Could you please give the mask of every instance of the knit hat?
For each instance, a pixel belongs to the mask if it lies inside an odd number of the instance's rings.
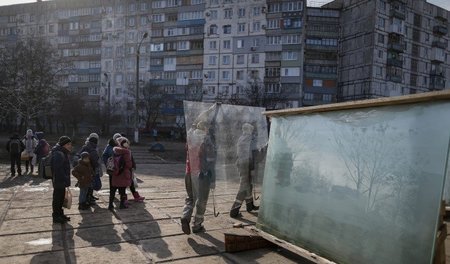
[[[98,141],[99,137],[97,133],[91,133],[88,137],[88,139],[92,138],[96,138]]]
[[[121,137],[123,136],[119,133],[115,133],[112,138],[114,139],[112,140],[116,140],[120,137]]]
[[[87,152],[85,151],[80,154],[81,159],[85,159],[83,158],[88,157],[91,155]]]
[[[72,140],[67,136],[61,136],[59,139],[58,144],[61,146],[63,146],[67,144],[72,142]]]
[[[88,142],[93,142],[91,143],[97,144],[98,143],[98,139],[94,137],[90,137],[89,139],[88,137]]]
[[[123,147],[124,144],[127,143],[129,144],[129,142],[127,138],[125,137],[118,137],[116,141],[118,142],[119,146]]]

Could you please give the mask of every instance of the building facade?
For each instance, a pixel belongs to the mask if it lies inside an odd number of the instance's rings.
[[[364,0],[353,1],[347,0],[336,0],[324,7],[341,9],[341,16],[340,23],[341,27],[339,57],[339,70],[338,99],[342,101],[411,94],[444,89],[449,87],[448,79],[450,75],[449,68],[448,25],[449,11],[424,1],[410,0],[378,0],[374,1]]]
[[[0,7],[0,46],[13,45],[20,38],[41,36],[47,39],[73,67],[59,75],[62,90],[84,96],[90,109],[94,109],[107,124],[114,117],[127,132],[131,132],[138,116],[138,127],[149,129],[153,126],[172,127],[183,124],[183,100],[234,103],[255,96],[253,104],[273,109],[314,105],[342,101],[408,94],[444,89],[449,86],[448,11],[421,0],[336,0],[319,8],[306,7],[306,0],[161,0],[155,1],[143,0],[57,0]],[[159,116],[150,123],[149,111],[157,109]],[[269,106],[267,98],[277,98],[277,102]],[[159,100],[156,105],[149,104],[155,98]]]

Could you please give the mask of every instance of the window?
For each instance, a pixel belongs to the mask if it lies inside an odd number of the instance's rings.
[[[231,25],[227,25],[223,26],[223,33],[226,34],[231,34]]]
[[[251,57],[251,63],[259,63],[259,54],[252,54]]]
[[[215,34],[217,34],[217,28],[219,28],[215,25],[211,25],[209,29],[209,33],[210,35]]]
[[[233,11],[232,9],[225,9],[224,12],[224,19],[232,19]]]
[[[253,7],[253,16],[259,16],[261,13],[261,7]]]
[[[378,43],[383,44],[384,44],[384,35],[383,35],[379,33],[378,36]]]
[[[383,18],[379,17],[378,20],[378,26],[383,29],[384,29],[385,25],[385,20]]]
[[[285,51],[283,52],[282,53],[282,60],[297,60],[298,58],[298,52],[294,51]]]
[[[323,80],[318,79],[314,79],[313,82],[313,87],[322,87],[323,85]]]
[[[322,99],[324,102],[331,102],[332,100],[332,95],[330,94],[323,94]]]
[[[245,55],[237,55],[237,62],[235,63],[240,64],[244,64],[244,59],[245,61],[244,56]]]
[[[215,41],[209,41],[209,49],[210,49],[214,50],[217,49],[217,44],[216,46],[217,42]]]
[[[253,42],[252,47],[259,47],[260,45],[260,40],[256,38],[252,40],[254,41]]]
[[[243,18],[241,17],[245,17],[245,12],[246,14],[245,9],[246,8],[239,8],[238,13],[238,17]]]
[[[229,40],[224,40],[223,43],[223,48],[226,49],[231,49],[231,41]]]
[[[135,26],[135,19],[136,18],[133,17],[129,18],[128,23],[128,25],[132,27]]]
[[[210,13],[210,17],[213,21],[214,20],[218,18],[218,11],[216,10],[211,10]]]
[[[280,20],[278,19],[269,19],[267,22],[267,27],[270,29],[276,29],[280,28]]]
[[[225,65],[229,65],[230,63],[230,55],[224,55],[222,58],[222,64]]]
[[[238,32],[240,33],[245,32],[245,23],[238,23]]]
[[[207,74],[207,80],[210,81],[214,80],[216,79],[215,72],[216,71],[208,71]]]
[[[230,80],[230,72],[228,71],[222,71],[222,79],[225,80]]]
[[[243,48],[244,46],[244,40],[240,39],[241,40],[237,40],[237,48]]]
[[[189,41],[179,41],[178,44],[178,50],[189,50]]]
[[[314,98],[314,94],[312,93],[304,93],[304,100],[307,101],[312,101]]]
[[[255,32],[259,32],[261,29],[261,24],[258,20],[257,22],[253,22],[252,25],[252,31]]]
[[[236,79],[239,80],[243,80],[244,78],[244,71],[242,70],[238,70],[236,73]]]
[[[54,33],[55,32],[55,28],[53,24],[50,24],[49,27],[49,33]]]
[[[209,56],[209,65],[216,65],[217,57],[215,56]]]

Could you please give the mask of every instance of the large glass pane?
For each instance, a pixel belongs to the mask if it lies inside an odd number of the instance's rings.
[[[235,105],[204,103],[198,102],[184,101],[184,106],[186,127],[188,138],[187,143],[192,145],[196,142],[193,140],[189,140],[189,134],[193,134],[199,123],[204,123],[207,128],[207,134],[214,148],[214,168],[213,175],[217,181],[217,188],[220,194],[234,194],[238,192],[240,179],[237,165],[238,161],[239,140],[243,134],[245,127],[250,128],[251,133],[248,137],[249,154],[253,157],[252,161],[251,176],[250,182],[254,187],[262,181],[263,177],[265,156],[268,142],[268,133],[266,117],[262,114],[265,109],[260,107],[240,106]],[[231,209],[232,198],[226,206],[226,210]]]
[[[440,202],[442,195],[448,156],[450,129],[450,103],[436,102],[338,111],[303,115],[272,117],[269,145],[266,162],[258,227],[262,230],[339,263],[431,263]]]

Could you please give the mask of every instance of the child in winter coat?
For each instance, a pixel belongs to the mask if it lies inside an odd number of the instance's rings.
[[[88,191],[92,181],[93,177],[94,171],[91,165],[90,158],[90,154],[87,152],[83,152],[80,154],[81,158],[79,160],[78,164],[74,167],[72,171],[72,175],[78,179],[78,185],[80,189],[79,200],[79,205],[78,210],[85,210],[89,209],[89,205],[87,201],[88,195]]]

